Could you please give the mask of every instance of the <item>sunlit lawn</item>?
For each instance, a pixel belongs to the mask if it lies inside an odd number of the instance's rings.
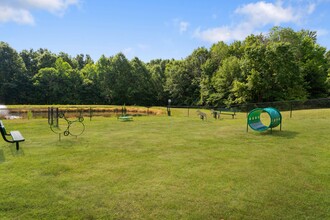
[[[172,109],[173,117],[161,116],[151,116],[135,117],[133,122],[120,122],[114,117],[107,118],[101,117],[85,118],[86,131],[78,138],[62,135],[61,139],[48,128],[47,119],[35,119],[3,120],[8,130],[20,130],[27,140],[21,144],[21,149],[18,153],[13,145],[0,140],[0,219],[330,219],[330,110],[306,111],[296,111],[291,119],[288,112],[283,113],[283,121],[282,132],[277,127],[272,132],[258,133],[252,130],[246,131],[246,115],[242,113],[234,120],[229,116],[217,121],[206,111],[210,117],[205,121],[200,120],[194,111],[181,110]]]

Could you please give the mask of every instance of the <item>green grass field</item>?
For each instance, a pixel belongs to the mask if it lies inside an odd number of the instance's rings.
[[[210,116],[207,121],[200,120],[192,109],[187,117],[187,110],[172,109],[173,117],[161,116],[147,116],[135,117],[133,122],[120,122],[114,117],[95,117],[84,121],[86,128],[85,132],[77,138],[63,135],[61,139],[50,130],[46,119],[33,119],[3,120],[7,130],[19,130],[27,140],[20,144],[20,151],[16,152],[15,145],[0,141],[0,219],[330,219],[330,109],[301,111],[295,111],[291,119],[288,112],[283,112],[283,121],[282,132],[277,127],[272,132],[258,133],[250,129],[246,133],[246,114],[239,114],[235,120],[229,116],[217,121]]]

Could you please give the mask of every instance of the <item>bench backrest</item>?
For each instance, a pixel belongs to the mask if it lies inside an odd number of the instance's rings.
[[[216,110],[224,112],[234,112],[234,113],[238,111],[234,108],[219,108]]]
[[[1,133],[3,137],[7,134],[6,130],[2,121],[0,119],[0,127]]]

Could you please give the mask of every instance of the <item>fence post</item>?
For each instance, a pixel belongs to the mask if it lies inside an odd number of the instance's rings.
[[[90,122],[92,119],[92,108],[90,106],[89,111]]]
[[[248,118],[249,111],[248,104],[246,104],[246,117]]]
[[[292,101],[290,104],[290,118],[292,118]]]

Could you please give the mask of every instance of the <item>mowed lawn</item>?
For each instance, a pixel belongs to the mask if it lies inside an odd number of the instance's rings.
[[[246,133],[246,114],[238,114],[236,120],[227,115],[221,120],[212,119],[209,111],[205,111],[209,117],[207,121],[203,121],[198,118],[195,111],[191,110],[188,117],[187,110],[173,109],[173,117],[161,116],[147,116],[135,117],[132,122],[120,122],[114,117],[101,117],[85,118],[86,131],[77,138],[70,136],[62,136],[61,141],[50,129],[46,119],[36,119],[2,120],[8,130],[19,130],[27,140],[20,144],[21,149],[18,153],[13,145],[0,140],[0,219],[330,219],[330,110],[315,110],[295,111],[291,119],[288,112],[283,112],[283,121],[282,132],[277,127],[271,132],[258,133],[250,129]]]

